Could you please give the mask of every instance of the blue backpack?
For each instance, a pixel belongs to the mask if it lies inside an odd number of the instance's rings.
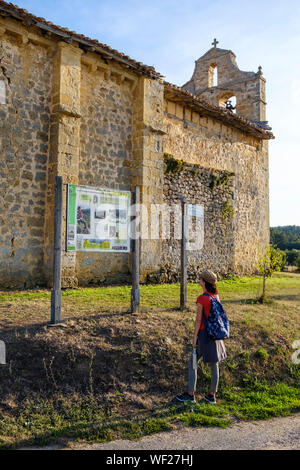
[[[205,327],[208,337],[213,340],[220,340],[224,339],[229,338],[229,323],[226,312],[222,305],[220,301],[211,297],[208,293],[202,294],[208,296],[209,296],[211,300],[211,306],[209,315],[207,320],[203,312]]]

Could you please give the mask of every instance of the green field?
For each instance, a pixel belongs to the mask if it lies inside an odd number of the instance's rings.
[[[183,425],[197,426],[201,425],[226,426],[239,419],[261,419],[289,414],[300,409],[299,366],[292,362],[293,342],[300,339],[299,321],[300,307],[300,274],[279,274],[267,280],[269,302],[262,305],[256,302],[261,293],[262,279],[257,277],[225,280],[218,283],[220,294],[231,323],[231,338],[226,341],[228,359],[222,363],[217,406],[211,407],[201,402],[202,394],[206,392],[210,380],[208,368],[200,364],[196,406],[177,405],[172,401],[176,393],[186,390],[187,362],[191,348],[196,297],[201,293],[198,284],[188,284],[188,308],[184,313],[179,310],[179,285],[141,285],[141,312],[137,315],[130,314],[130,286],[87,288],[63,291],[63,313],[64,327],[50,328],[46,325],[50,315],[50,291],[1,292],[0,297],[0,339],[5,341],[7,348],[7,366],[0,366],[0,445],[4,448],[35,443],[43,444],[61,439],[79,439],[102,441],[123,437],[134,438]]]

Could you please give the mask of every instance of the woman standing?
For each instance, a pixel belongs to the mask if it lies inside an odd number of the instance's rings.
[[[193,350],[196,351],[197,361],[202,357],[203,362],[210,364],[211,370],[211,377],[210,392],[204,397],[205,401],[211,404],[216,404],[216,394],[218,389],[219,377],[219,363],[227,357],[226,350],[223,340],[211,340],[206,333],[204,317],[207,321],[210,312],[211,302],[211,298],[215,298],[216,300],[220,301],[216,284],[217,280],[217,276],[210,270],[206,270],[199,274],[199,282],[203,290],[203,294],[198,297],[196,302],[197,306],[197,313],[194,327],[193,346]],[[197,379],[197,368],[193,363],[193,354],[192,352],[188,365],[188,392],[176,396],[176,399],[181,402],[191,401],[195,403],[195,394]]]

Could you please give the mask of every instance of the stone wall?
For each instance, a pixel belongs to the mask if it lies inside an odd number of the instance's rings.
[[[131,190],[131,170],[130,166],[132,158],[133,94],[132,83],[126,80],[121,81],[116,75],[109,75],[103,70],[91,71],[89,67],[83,65],[81,79],[81,125],[79,175],[78,180],[79,184],[89,186],[127,190]],[[129,267],[129,253],[90,253],[76,252],[76,274],[80,284],[95,284],[107,281],[121,282],[128,279]]]
[[[179,102],[164,101],[165,86],[161,79],[149,77],[125,63],[126,58],[106,60],[92,48],[87,48],[74,41],[69,43],[54,35],[42,34],[37,27],[19,23],[12,18],[0,18],[0,198],[1,206],[0,223],[0,287],[30,287],[36,285],[51,285],[52,278],[54,216],[54,183],[56,175],[62,176],[64,183],[129,190],[138,185],[140,191],[140,201],[149,209],[151,205],[176,202],[183,193],[189,202],[203,204],[205,211],[205,243],[203,251],[188,254],[190,266],[210,267],[219,272],[252,273],[255,269],[256,248],[269,242],[268,193],[268,144],[233,125],[226,125],[206,112],[198,112]],[[131,254],[65,252],[66,198],[63,194],[63,230],[62,279],[63,287],[128,281],[130,277]],[[151,238],[141,240],[141,281],[158,272],[167,259],[174,274],[178,268],[178,241],[165,242]],[[183,172],[165,175],[164,152],[186,163]],[[234,213],[233,217],[224,218],[224,210],[232,206]]]
[[[53,243],[54,229],[54,182],[56,174],[63,177],[63,183],[131,190],[134,185],[139,185],[142,202],[147,205],[162,199],[163,163],[162,127],[163,111],[163,83],[134,73],[112,61],[109,65],[97,54],[90,52],[85,53],[76,45],[44,38],[33,32],[28,35],[25,27],[17,25],[11,19],[3,30],[0,22],[0,34],[2,45],[0,80],[2,84],[0,101],[1,125],[1,196],[3,209],[1,234],[0,287],[25,287],[52,284]],[[62,285],[72,287],[80,285],[128,281],[130,273],[130,254],[65,252],[63,242],[62,265]],[[160,264],[161,243],[146,240],[142,242],[141,276]],[[64,185],[63,206],[63,241],[65,237],[66,217],[66,189]]]
[[[236,138],[234,131],[231,135],[224,134],[221,123],[210,118],[205,119],[204,124],[199,117],[198,124],[196,124],[165,113],[165,128],[167,132],[165,137],[164,148],[165,152],[180,160],[197,165],[211,171],[226,171],[234,174],[232,190],[232,206],[234,210],[234,216],[232,221],[233,243],[233,251],[231,247],[231,260],[228,264],[229,270],[238,274],[250,274],[256,272],[256,251],[266,246],[269,242],[269,211],[268,188],[268,144],[259,145],[259,141],[253,140],[251,145]],[[218,195],[207,191],[203,198],[212,197],[218,207]],[[177,191],[175,181],[173,186],[175,194]],[[216,269],[221,265],[217,262]],[[202,191],[206,189],[204,184]],[[210,232],[208,227],[206,233]]]
[[[24,44],[6,35],[0,42],[0,79],[5,83],[6,95],[5,104],[0,104],[0,204],[1,208],[0,219],[0,287],[29,287],[36,284],[43,285],[44,281],[43,263],[44,249],[45,202],[49,141],[50,105],[51,92],[52,63],[45,48],[31,43]]]
[[[221,276],[233,272],[232,262],[234,255],[233,210],[232,206],[234,174],[228,172],[210,169],[200,166],[179,162],[179,169],[168,171],[168,163],[174,161],[171,156],[167,155],[166,160],[164,188],[164,203],[169,206],[176,205],[180,206],[182,196],[188,204],[200,204],[204,210],[204,242],[201,249],[187,250],[188,280],[197,282],[197,274],[204,269],[212,269]],[[149,281],[162,282],[178,282],[180,278],[180,263],[181,243],[180,239],[175,238],[174,222],[175,216],[171,217],[171,238],[163,241],[162,250],[162,258],[163,262],[159,273],[148,276]],[[193,217],[188,217],[189,222],[195,225],[196,221]]]

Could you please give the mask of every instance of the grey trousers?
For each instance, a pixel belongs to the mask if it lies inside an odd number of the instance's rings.
[[[194,393],[196,389],[197,379],[197,369],[193,369],[193,354],[191,354],[188,364],[188,391],[193,391]],[[211,376],[210,393],[216,393],[218,389],[219,377],[219,369],[218,362],[214,363],[209,363],[209,364],[211,368]]]

